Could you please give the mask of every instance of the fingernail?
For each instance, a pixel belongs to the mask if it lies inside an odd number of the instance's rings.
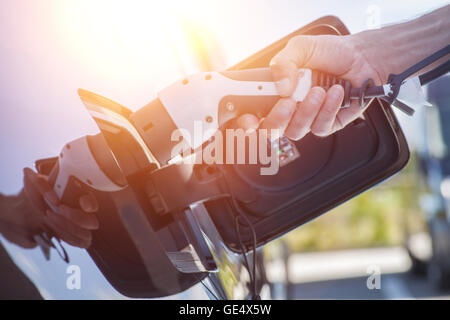
[[[334,99],[340,99],[343,94],[343,89],[340,88],[343,88],[339,85],[333,85],[331,89],[330,90],[332,95]]]
[[[276,87],[278,91],[279,95],[284,96],[288,96],[290,93],[291,88],[290,81],[288,78],[284,78],[280,80],[275,82]]]
[[[89,212],[94,210],[94,207],[92,203],[88,202],[89,203],[86,203],[84,207],[85,211],[89,211]]]
[[[90,200],[85,197],[82,197],[80,200],[80,205],[83,211],[87,211],[88,212],[93,211],[95,209],[94,204]]]

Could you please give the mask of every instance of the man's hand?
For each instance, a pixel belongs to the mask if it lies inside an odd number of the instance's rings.
[[[350,107],[345,109],[340,109],[344,96],[344,89],[339,85],[332,86],[327,92],[322,87],[313,87],[302,102],[297,103],[290,98],[296,86],[299,68],[306,68],[323,71],[350,81],[353,87],[360,87],[364,80],[371,77],[377,86],[381,84],[384,76],[376,72],[376,67],[367,60],[354,37],[350,36],[337,36],[325,35],[323,36],[298,36],[291,39],[283,50],[278,53],[272,60],[270,65],[278,91],[282,97],[261,124],[259,128],[272,129],[280,129],[289,139],[298,140],[310,132],[318,136],[327,136],[342,128],[360,116],[365,110],[360,108],[357,101],[353,101]],[[247,114],[240,117],[238,121],[245,129],[258,127],[258,120],[252,115]]]
[[[450,4],[423,16],[407,22],[378,29],[365,31],[354,35],[342,36],[323,35],[319,36],[299,36],[292,38],[284,48],[271,60],[271,68],[279,93],[282,97],[260,125],[261,128],[272,129],[281,129],[289,139],[299,140],[309,132],[319,136],[326,136],[339,130],[362,115],[363,111],[355,100],[349,108],[340,109],[344,94],[343,88],[338,85],[333,86],[326,92],[320,87],[312,88],[302,103],[296,103],[290,97],[296,85],[298,68],[307,68],[322,71],[350,81],[353,87],[359,88],[365,79],[371,78],[377,86],[386,82],[389,74],[399,73],[450,43],[450,18]],[[245,129],[257,129],[260,120],[252,115],[247,114],[240,117],[235,123]]]
[[[37,246],[32,237],[42,226],[46,226],[52,230],[63,240],[69,244],[77,247],[86,248],[90,246],[92,239],[91,230],[96,230],[99,226],[98,220],[94,214],[98,209],[98,204],[95,198],[90,194],[83,196],[79,199],[80,209],[70,207],[60,203],[55,192],[51,188],[47,180],[47,176],[36,173],[28,168],[24,168],[24,188],[20,194],[6,204],[7,207],[0,214],[0,232],[10,241],[27,248],[31,248]],[[58,212],[51,211],[48,206],[46,201],[58,208]]]

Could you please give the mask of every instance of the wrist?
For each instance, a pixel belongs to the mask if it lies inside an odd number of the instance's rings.
[[[350,36],[355,51],[362,55],[367,62],[378,76],[379,85],[387,82],[387,78],[394,68],[392,61],[393,60],[388,58],[394,54],[395,47],[387,43],[389,41],[383,38],[383,32],[382,28],[377,30],[370,30],[358,33]]]
[[[402,72],[407,68],[447,45],[450,41],[450,35],[447,31],[450,27],[450,20],[447,18],[450,13],[450,5],[424,15],[414,20],[409,21],[379,29],[365,31],[351,36],[356,51],[363,55],[366,60],[378,75],[384,84],[387,80],[389,74],[397,74]]]

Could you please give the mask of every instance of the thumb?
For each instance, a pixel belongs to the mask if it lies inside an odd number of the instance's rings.
[[[274,81],[279,95],[283,97],[287,97],[291,96],[294,90],[297,83],[298,68],[296,64],[289,60],[285,59],[279,59],[274,63],[270,65]]]
[[[298,79],[298,69],[304,67],[307,61],[309,56],[311,56],[313,49],[313,40],[311,36],[298,36],[289,40],[286,46],[276,55],[272,59],[270,63],[273,79],[274,80],[280,96],[287,97],[293,94]]]

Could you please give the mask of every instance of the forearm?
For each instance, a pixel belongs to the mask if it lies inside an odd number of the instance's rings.
[[[357,50],[360,50],[371,63],[379,74],[380,78],[386,81],[389,74],[394,73],[400,73],[412,65],[432,54],[450,43],[450,5],[449,5],[424,15],[414,20],[403,23],[374,30],[365,31],[354,35]]]

